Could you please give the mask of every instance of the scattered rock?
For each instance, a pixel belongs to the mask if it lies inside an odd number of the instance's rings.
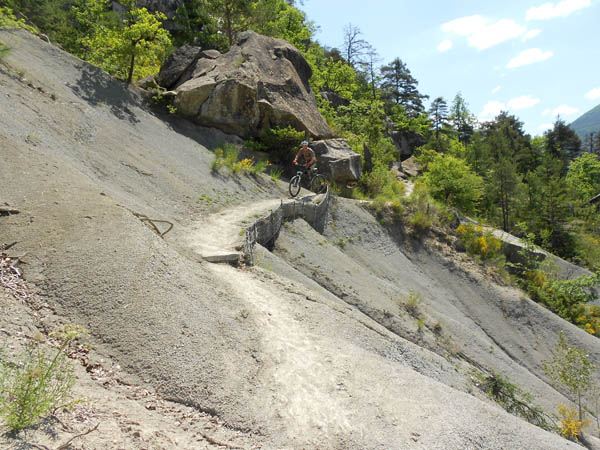
[[[406,174],[411,177],[416,177],[420,174],[421,170],[421,166],[417,162],[413,156],[412,156],[405,160],[401,162],[402,171]]]
[[[352,182],[356,181],[360,178],[362,171],[362,165],[361,156],[353,151],[345,139],[329,139],[327,140],[315,141],[311,145],[318,158],[319,171],[324,174],[330,179],[337,182]]]

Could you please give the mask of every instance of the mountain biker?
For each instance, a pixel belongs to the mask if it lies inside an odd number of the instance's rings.
[[[309,145],[308,141],[304,140],[306,141],[302,141],[301,146],[293,162],[295,166],[298,164],[298,160],[301,156],[305,162],[306,161],[305,165],[307,169],[308,168],[316,164],[317,160],[315,153],[308,145]]]

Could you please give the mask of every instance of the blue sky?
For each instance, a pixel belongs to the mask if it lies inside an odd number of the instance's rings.
[[[558,114],[567,124],[600,103],[600,0],[562,0],[549,2],[532,0],[479,1],[467,0],[428,1],[380,0],[305,0],[300,7],[319,28],[315,38],[324,46],[342,47],[344,26],[351,24],[361,30],[363,38],[375,48],[384,64],[398,57],[406,63],[419,84],[419,91],[433,98],[443,96],[449,104],[459,90],[479,120],[490,120],[502,109],[516,115],[524,124],[525,131],[533,135],[540,135],[551,126]]]

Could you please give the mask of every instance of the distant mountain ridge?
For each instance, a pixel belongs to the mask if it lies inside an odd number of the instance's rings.
[[[591,133],[600,133],[600,104],[585,113],[578,118],[569,125],[578,135],[582,140]]]

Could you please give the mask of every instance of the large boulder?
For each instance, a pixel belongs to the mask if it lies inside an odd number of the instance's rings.
[[[325,139],[332,136],[331,130],[319,112],[314,95],[308,81],[312,73],[311,68],[299,51],[285,40],[266,37],[250,31],[238,34],[236,42],[226,54],[201,52],[195,60],[191,51],[182,58],[180,75],[171,72],[168,77],[159,77],[159,81],[164,82],[163,86],[174,90],[177,94],[174,103],[179,113],[192,119],[203,126],[214,127],[243,138],[259,136],[271,127],[290,125],[313,139]],[[173,64],[160,71],[166,73]],[[191,65],[186,67],[186,62],[192,60]],[[175,85],[167,85],[175,80]]]
[[[345,139],[330,139],[312,142],[311,147],[317,156],[319,171],[335,182],[345,183],[358,181],[362,172],[362,165],[361,156],[353,151]]]

